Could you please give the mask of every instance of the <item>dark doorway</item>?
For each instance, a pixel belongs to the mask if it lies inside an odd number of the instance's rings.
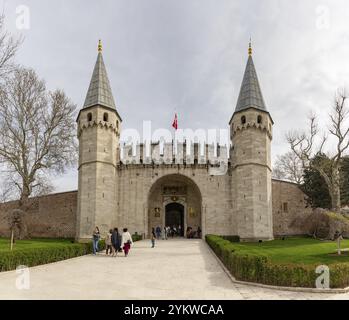
[[[180,231],[179,236],[184,237],[184,206],[180,204],[176,203],[171,203],[166,206],[166,216],[165,225],[171,227],[176,226],[177,232],[179,228],[180,225]]]

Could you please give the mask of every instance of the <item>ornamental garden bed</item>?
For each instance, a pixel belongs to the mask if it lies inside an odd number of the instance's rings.
[[[318,266],[325,265],[329,267],[330,273],[330,288],[344,288],[349,286],[349,256],[344,254],[340,256],[336,255],[337,244],[332,241],[320,241],[310,238],[292,238],[260,243],[244,243],[232,242],[221,237],[213,235],[207,235],[206,240],[208,244],[230,272],[237,280],[257,283],[276,286],[293,287],[316,288],[316,279],[320,276],[315,272]],[[349,240],[342,241],[342,248],[349,248]]]

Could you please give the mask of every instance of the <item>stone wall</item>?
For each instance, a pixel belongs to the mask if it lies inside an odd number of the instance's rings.
[[[274,236],[295,235],[303,235],[307,233],[306,230],[298,226],[294,226],[294,222],[298,217],[312,214],[312,208],[306,208],[305,194],[302,192],[296,184],[277,180],[273,180],[272,185],[273,216],[273,222]]]
[[[120,227],[126,225],[130,227],[130,232],[148,233],[149,227],[148,215],[153,206],[158,206],[158,204],[147,204],[147,197],[152,186],[162,175],[169,173],[158,169],[141,170],[135,167],[134,169],[130,168],[119,175],[120,181],[119,185],[123,185],[127,194],[119,195],[118,209],[115,216],[110,219],[111,224]],[[65,238],[74,238],[76,233],[76,221],[77,191],[50,195],[33,199],[31,209],[28,213],[28,225],[32,237]],[[209,233],[227,234],[236,232],[236,221],[231,212],[233,203],[229,198],[230,187],[225,177],[214,178],[207,175],[207,169],[196,169],[186,176],[196,182],[202,194],[202,227]],[[292,235],[301,235],[307,232],[301,228],[293,226],[293,221],[301,215],[309,215],[312,210],[305,207],[306,203],[304,195],[297,185],[283,181],[273,180],[272,184],[273,204],[273,224],[275,236]],[[11,202],[0,205],[0,237],[9,236],[6,215],[11,209],[16,208],[17,202]],[[171,170],[174,175],[178,170]],[[180,173],[185,174],[185,169]]]
[[[192,165],[188,166],[180,165],[143,166],[137,165],[130,165],[119,170],[116,179],[118,179],[117,190],[117,206],[114,217],[110,218],[111,222],[116,226],[125,226],[129,228],[132,233],[137,232],[148,237],[151,224],[159,222],[157,221],[152,222],[152,219],[155,207],[164,207],[160,204],[161,198],[160,194],[158,199],[152,192],[159,185],[159,193],[161,184],[169,185],[173,184],[172,178],[175,177],[182,180],[188,187],[187,208],[192,208],[201,218],[201,226],[203,233],[232,234],[236,234],[236,223],[233,219],[232,211],[231,190],[231,176],[226,175],[213,177],[208,174],[208,165]],[[198,209],[198,203],[196,194],[200,194],[202,201],[201,205],[202,209]],[[194,221],[188,221],[188,224],[193,222],[195,227],[198,222]],[[159,218],[162,222],[164,211]],[[192,192],[195,186],[196,192]]]
[[[46,238],[74,238],[76,230],[76,218],[77,196],[77,191],[62,193],[39,197],[31,199],[30,206],[25,218],[31,237]],[[8,215],[12,209],[18,208],[18,201],[0,204],[0,237],[9,237],[8,222]]]

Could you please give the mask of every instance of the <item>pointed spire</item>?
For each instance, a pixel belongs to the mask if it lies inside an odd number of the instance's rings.
[[[104,62],[102,52],[102,45],[101,40],[99,40],[98,49],[98,55],[96,63],[94,69],[92,77],[83,108],[91,107],[92,106],[99,105],[111,108],[116,109],[114,100],[111,89],[110,84]]]
[[[264,100],[259,83],[256,71],[252,57],[252,45],[250,39],[248,54],[248,60],[244,76],[242,83],[240,92],[235,112],[241,111],[245,109],[252,108],[261,109],[259,110],[267,111]]]

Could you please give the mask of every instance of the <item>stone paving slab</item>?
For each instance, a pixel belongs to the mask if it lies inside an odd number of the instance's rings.
[[[324,299],[349,299],[349,294],[329,294],[283,291],[233,283],[224,271],[203,240],[196,240],[175,239],[166,241],[158,240],[155,249],[150,248],[149,240],[136,243],[132,249],[129,257],[125,258],[121,255],[115,258],[107,257],[103,254],[96,256],[86,256],[47,265],[30,268],[30,290],[18,290],[15,285],[18,274],[14,271],[0,274],[0,299],[37,299],[70,300],[91,299],[125,300],[129,299],[166,300],[192,299],[201,300],[209,299],[220,300],[253,299],[257,300],[284,299],[309,299],[313,300]]]

